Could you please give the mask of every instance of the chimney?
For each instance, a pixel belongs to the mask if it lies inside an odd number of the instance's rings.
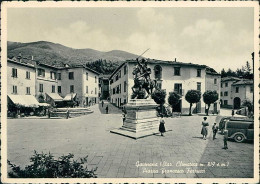
[[[177,59],[175,58],[174,62],[177,62]]]

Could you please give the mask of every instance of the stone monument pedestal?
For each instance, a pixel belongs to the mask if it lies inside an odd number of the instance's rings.
[[[110,132],[136,139],[159,133],[159,119],[157,116],[156,107],[158,106],[154,101],[153,99],[131,99],[128,104],[127,103],[125,107],[127,112],[125,122],[124,122],[122,127],[117,129],[111,130]]]

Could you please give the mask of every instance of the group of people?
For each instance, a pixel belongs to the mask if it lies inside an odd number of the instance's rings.
[[[209,124],[207,121],[207,117],[202,118],[205,119],[202,122],[202,126],[201,133],[203,137],[202,137],[205,141],[208,134],[208,128],[206,128],[210,125]],[[224,130],[224,145],[223,149],[228,149],[227,142],[228,138],[228,134],[227,130]],[[213,136],[213,140],[215,140],[216,139],[216,135],[218,131],[218,127],[215,122],[212,127]]]

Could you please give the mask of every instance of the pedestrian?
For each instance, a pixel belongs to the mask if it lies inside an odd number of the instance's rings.
[[[215,122],[213,126],[212,125],[213,136],[213,140],[216,139],[216,134],[218,130],[218,127]]]
[[[102,108],[104,105],[104,101],[102,99]]]
[[[162,134],[167,131],[165,129],[165,125],[164,125],[165,123],[162,113],[160,116],[160,121],[159,130],[161,134],[161,136],[165,136]]]
[[[126,115],[124,111],[122,115],[123,117],[123,123],[124,123],[126,119]]]
[[[206,120],[207,120],[207,117],[202,118],[205,120],[203,122],[202,120],[202,128],[201,133],[203,136],[203,138],[205,141],[208,133],[208,129],[207,126],[209,126],[209,124]]]
[[[228,137],[228,130],[224,130],[224,139],[223,137],[224,143],[224,148],[222,149],[228,149],[227,143]]]
[[[69,117],[69,109],[67,109],[66,114],[66,119],[70,118]]]
[[[108,106],[108,104],[106,107],[106,114],[108,114],[108,109],[109,111]]]
[[[51,116],[51,113],[49,107],[48,109],[48,118],[52,117]]]
[[[233,117],[235,113],[234,114],[234,109],[232,109],[232,117]]]

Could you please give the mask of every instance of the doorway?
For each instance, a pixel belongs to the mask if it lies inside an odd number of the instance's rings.
[[[239,97],[235,97],[234,100],[234,101],[233,105],[234,109],[239,109],[241,105],[241,101]]]
[[[172,107],[172,112],[181,112],[182,104],[182,100],[178,100],[180,101],[175,105]]]

